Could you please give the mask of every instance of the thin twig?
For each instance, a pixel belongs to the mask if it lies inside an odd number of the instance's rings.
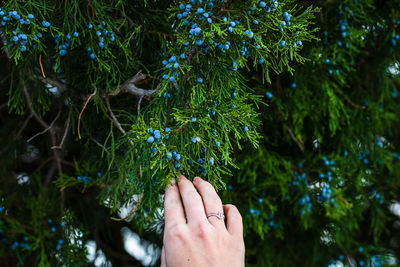
[[[88,0],[89,5],[91,9],[91,13],[93,20],[95,18],[95,14],[93,5],[91,0]]]
[[[41,53],[39,56],[39,62],[42,74],[43,78],[46,78],[43,67],[41,60]]]
[[[29,115],[26,120],[25,120],[23,124],[20,128],[16,135],[16,139],[18,139],[21,135],[24,130],[32,117],[33,116]]]
[[[61,141],[59,145],[58,146],[54,146],[50,148],[52,149],[59,149],[61,150],[64,143],[68,134],[68,133],[70,126],[70,117],[68,117],[65,130]]]
[[[139,117],[140,114],[140,110],[141,104],[143,97],[144,96],[141,96],[138,102],[137,113]]]
[[[353,102],[345,93],[340,90],[337,90],[338,93],[342,95],[347,102],[352,106],[358,109],[366,109],[366,107],[364,106],[359,105]]]
[[[58,119],[59,118],[61,113],[61,109],[60,109],[56,117],[47,128],[43,130],[43,131],[36,134],[27,140],[28,143],[32,141],[35,138],[43,134],[45,134],[45,133],[53,128],[54,124]]]
[[[116,221],[121,221],[129,219],[134,213],[138,207],[141,201],[144,194],[144,190],[142,190],[141,194],[138,201],[135,206],[132,210],[126,217],[122,218],[116,218],[112,217],[111,219],[115,220]]]
[[[103,149],[109,156],[110,154],[110,152],[106,149],[108,148],[106,148],[95,139],[91,136],[90,135],[91,140],[97,145]]]
[[[109,100],[108,96],[106,99],[105,97],[106,104],[108,109],[113,122],[117,128],[118,128],[123,135],[126,135],[126,133],[124,129],[123,129],[121,125],[112,111]]]
[[[0,31],[0,37],[2,41],[3,45],[5,48],[4,50],[6,55],[9,60],[11,56],[10,57],[10,53],[7,46],[7,43],[4,33]]]
[[[126,131],[123,129],[121,125],[112,111],[110,104],[109,99],[108,97],[105,98],[106,104],[108,109],[113,122],[115,125],[120,131],[123,135],[124,136],[126,135]],[[133,146],[134,144],[132,140],[130,139],[128,139],[130,144],[131,145]]]
[[[56,144],[56,137],[53,129],[51,129],[47,123],[37,114],[33,108],[32,104],[30,99],[31,99],[27,88],[25,84],[24,85],[24,93],[27,103],[28,108],[30,111],[32,115],[38,123],[42,125],[42,127],[46,129],[49,128],[49,130],[49,133],[52,145],[55,146]],[[57,150],[53,150],[54,159],[55,159],[57,166],[59,176],[63,175],[62,174],[62,167],[60,158]]]
[[[78,120],[78,128],[77,126],[78,135],[79,139],[81,139],[80,130],[80,123],[83,112],[85,109],[87,105],[90,101],[96,94],[97,92],[97,88],[92,82],[91,84],[93,85],[91,86],[95,88],[95,89],[93,93],[87,97],[87,99],[79,115]]]
[[[304,152],[304,148],[303,144],[300,143],[300,142],[295,136],[292,130],[285,124],[283,125],[285,129],[286,130],[287,130],[289,134],[293,141],[295,141],[295,142],[298,146],[302,152]]]

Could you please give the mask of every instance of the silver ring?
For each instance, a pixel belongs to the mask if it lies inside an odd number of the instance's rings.
[[[207,214],[207,218],[211,216],[215,216],[219,219],[224,219],[225,217],[223,213],[219,212],[217,213],[209,213]]]

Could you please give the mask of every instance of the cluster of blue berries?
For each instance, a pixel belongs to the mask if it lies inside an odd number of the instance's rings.
[[[330,170],[334,171],[335,169],[335,162],[334,160],[330,160],[325,156],[323,156],[322,159],[323,161],[325,166],[327,166]]]
[[[28,251],[32,249],[31,245],[27,242],[29,242],[29,238],[28,237],[24,237],[23,240],[23,242],[14,241],[11,245],[11,247],[10,245],[11,250],[17,250],[19,248],[23,249],[28,250]]]
[[[341,32],[341,35],[344,39],[347,36],[347,32],[346,31],[348,28],[348,22],[345,20],[341,19],[340,21],[339,19],[339,24]]]
[[[393,153],[393,157],[399,161],[400,161],[400,154],[395,152]]]
[[[163,151],[164,149],[164,154],[168,161],[174,160],[174,165],[175,169],[177,169],[181,170],[180,165],[181,156],[178,152],[174,151],[170,152],[165,149],[166,145],[162,142],[169,139],[169,135],[168,133],[172,130],[169,128],[164,128],[160,131],[159,129],[154,130],[151,128],[147,128],[147,132],[151,135],[147,137],[146,141],[150,144],[152,144],[152,148],[149,148],[150,156],[154,158],[154,154],[158,151]],[[161,131],[164,131],[163,132],[163,136],[162,136]]]
[[[372,196],[372,198],[376,199],[378,202],[378,204],[382,205],[384,202],[384,198],[383,194],[381,194],[377,193],[375,189],[374,188],[371,192]]]
[[[60,35],[55,35],[55,43],[58,44],[58,52],[60,56],[64,56],[67,54],[67,50],[70,46],[70,42],[71,42],[73,38],[75,38],[79,37],[79,33],[78,32],[74,32],[72,35],[69,33],[65,36],[67,40],[62,44],[60,44]]]
[[[250,208],[249,211],[252,216],[259,216],[261,214],[261,210],[259,209],[254,210],[253,208]]]
[[[98,48],[100,48],[100,51],[110,46],[115,40],[115,35],[113,31],[108,27],[105,21],[102,21],[101,24],[96,25],[88,24],[88,29],[91,30],[95,31],[95,33],[98,38]],[[94,48],[88,47],[87,46],[87,51],[89,55],[90,59],[95,60],[96,56],[94,52]]]
[[[55,233],[57,230],[56,225],[58,224],[54,224],[52,219],[50,217],[48,220],[48,223],[52,225],[51,228],[51,232]],[[64,240],[60,239],[59,239],[57,243],[56,249],[59,250],[61,249],[63,244],[64,244]],[[60,222],[59,225],[60,227],[64,227],[65,225],[65,223],[64,222]]]
[[[170,57],[168,61],[167,60],[163,60],[163,62],[162,62],[166,69],[178,69],[180,65],[178,62],[177,57],[173,55],[173,56]],[[177,71],[172,73],[171,70],[169,74],[165,74],[163,75],[163,79],[169,79],[171,83],[172,82],[176,82],[174,81],[178,78],[179,74]],[[183,52],[180,56],[181,59],[185,59],[186,57],[186,56]]]
[[[362,152],[358,155],[358,160],[361,160],[364,164],[368,164],[369,162],[369,161],[368,157],[370,153],[367,149],[366,151]]]
[[[12,30],[12,35],[9,40],[8,47],[17,46],[21,52],[27,51],[28,45],[32,43],[32,49],[36,49],[37,45],[38,39],[42,37],[42,33],[38,32],[37,34],[29,34],[23,30],[27,30],[23,25],[30,25],[32,20],[35,18],[33,14],[28,14],[27,16],[18,14],[18,11],[11,11],[7,12],[7,13],[0,8],[1,26],[5,27],[9,24],[16,27],[16,29]],[[48,27],[51,25],[47,22],[44,21],[41,23],[47,25],[43,27]],[[9,31],[3,30],[6,34]]]
[[[278,1],[274,1],[270,0],[271,3],[268,7],[265,1],[262,1],[258,0],[257,6],[256,5],[253,5],[250,9],[252,10],[247,12],[250,14],[252,13],[250,12],[256,10],[258,5],[259,9],[260,8],[263,8],[265,12],[270,13],[275,13],[277,8],[278,8],[279,3]]]
[[[147,142],[150,143],[156,142],[156,144],[161,144],[161,138],[162,138],[160,130],[154,130],[151,128],[150,128],[146,131],[150,134],[152,134],[147,138]],[[169,138],[169,134],[167,133],[172,129],[168,128],[166,128],[163,130],[166,134],[164,136],[164,140],[167,140]]]
[[[294,179],[290,183],[291,186],[301,187],[303,186],[308,187],[309,185],[307,179],[307,175],[304,171],[301,175],[298,171],[294,171]]]
[[[310,197],[308,193],[306,193],[304,197],[300,198],[299,202],[300,208],[301,206],[300,215],[303,216],[308,213],[308,214],[311,213],[312,204],[311,201]]]
[[[398,34],[393,33],[392,35],[391,42],[391,43],[393,47],[396,46],[396,42],[399,41],[400,43],[400,35]]]

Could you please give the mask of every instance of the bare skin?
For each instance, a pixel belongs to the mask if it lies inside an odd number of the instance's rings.
[[[243,237],[243,229],[242,218],[237,208],[233,205],[223,205],[220,198],[211,184],[197,176],[193,181],[193,183],[183,176],[180,176],[178,184],[173,179],[172,184],[168,186],[164,199],[165,227],[162,252],[161,255],[161,267],[180,267],[184,266],[199,267],[244,267],[244,263],[245,247]],[[224,211],[226,219],[226,225],[223,219],[220,219],[214,216],[207,218],[205,214],[212,213],[216,213]]]

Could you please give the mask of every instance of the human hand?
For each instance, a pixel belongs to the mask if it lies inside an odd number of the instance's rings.
[[[181,176],[177,185],[174,179],[173,184],[168,186],[164,200],[165,226],[162,251],[161,256],[161,267],[180,267],[184,266],[199,267],[243,267],[244,263],[245,247],[243,237],[243,231],[242,218],[237,208],[233,205],[222,205],[221,200],[212,185],[198,177],[193,180],[193,183],[183,176]],[[223,219],[220,219],[214,216],[207,218],[206,214],[222,212],[222,208],[227,220],[226,227]],[[182,197],[183,205],[182,205],[180,197]],[[187,221],[185,218],[186,213]]]

